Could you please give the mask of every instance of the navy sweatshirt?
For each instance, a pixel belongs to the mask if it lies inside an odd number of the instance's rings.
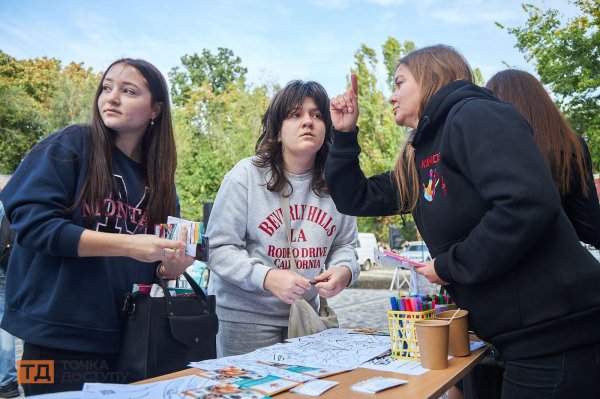
[[[85,228],[105,232],[127,234],[142,234],[147,232],[145,209],[148,200],[144,167],[133,161],[113,146],[113,172],[119,188],[118,198],[106,197],[104,204],[110,211],[108,217],[97,217],[93,226],[87,226],[83,216],[88,214],[90,207],[80,205],[72,212],[68,211],[81,191],[85,175],[90,129],[84,126],[71,126],[49,136],[36,145],[25,158],[0,194],[8,217],[17,235],[8,270],[6,293],[6,308],[1,328],[29,343],[58,349],[104,353],[115,353],[119,351],[122,326],[121,306],[125,293],[131,290],[133,283],[152,283],[155,265],[124,257],[77,257],[80,236]]]
[[[446,288],[460,307],[469,310],[470,325],[481,338],[494,344],[507,359],[525,358],[550,354],[600,341],[600,265],[580,243],[576,232],[561,206],[561,200],[545,160],[536,145],[529,125],[515,108],[494,98],[489,91],[458,80],[441,89],[426,105],[413,139],[420,190],[417,206],[413,213],[417,225],[435,261],[435,269],[440,278],[450,283]],[[391,172],[366,178],[359,167],[357,133],[334,132],[334,141],[326,165],[326,179],[328,187],[339,211],[356,216],[392,215],[398,212],[398,193]]]

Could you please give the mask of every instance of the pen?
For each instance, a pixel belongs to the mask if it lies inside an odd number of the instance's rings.
[[[326,280],[315,281],[311,280],[310,283],[312,285],[314,285],[321,282],[327,282],[330,280],[328,279]]]

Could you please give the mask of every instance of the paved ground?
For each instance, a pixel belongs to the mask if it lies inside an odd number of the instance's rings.
[[[387,289],[370,289],[348,288],[336,296],[328,300],[330,305],[336,312],[341,327],[365,327],[376,328],[382,330],[388,330],[387,312],[389,308],[391,292]]]

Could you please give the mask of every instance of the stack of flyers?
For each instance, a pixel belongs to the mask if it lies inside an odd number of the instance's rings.
[[[408,381],[400,379],[383,377],[374,377],[360,382],[359,382],[351,386],[351,389],[355,391],[367,393],[375,393],[387,389],[400,385],[407,383]]]
[[[189,397],[193,399],[265,399],[269,396],[265,396],[257,392],[243,389],[229,383],[222,383],[217,385],[198,387],[200,388],[188,389],[181,392],[185,397]]]
[[[184,241],[186,244],[186,255],[196,257],[198,244],[202,244],[204,235],[204,227],[202,222],[195,222],[170,216],[169,216],[166,224],[159,224],[155,226],[155,235],[167,239]]]
[[[289,371],[306,375],[311,377],[318,378],[325,377],[349,371],[349,369],[327,369],[295,365],[291,365],[272,362],[260,362],[272,367],[274,367]]]
[[[224,383],[228,383],[232,384],[238,388],[246,390],[247,389],[269,396],[285,391],[299,384],[299,382],[286,379],[276,376],[268,374],[264,374],[248,370],[234,366],[229,366],[214,370],[204,370],[199,372],[199,376]]]

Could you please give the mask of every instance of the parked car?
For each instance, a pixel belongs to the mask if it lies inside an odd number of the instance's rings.
[[[426,245],[423,241],[412,241],[408,243],[405,249],[402,253],[402,257],[403,256],[411,260],[419,262],[423,262],[431,260],[431,256],[428,249]]]
[[[375,235],[372,233],[360,233],[359,231],[356,249],[358,256],[358,261],[361,266],[361,270],[366,271],[370,270],[375,263],[375,250],[377,246],[377,241]]]

